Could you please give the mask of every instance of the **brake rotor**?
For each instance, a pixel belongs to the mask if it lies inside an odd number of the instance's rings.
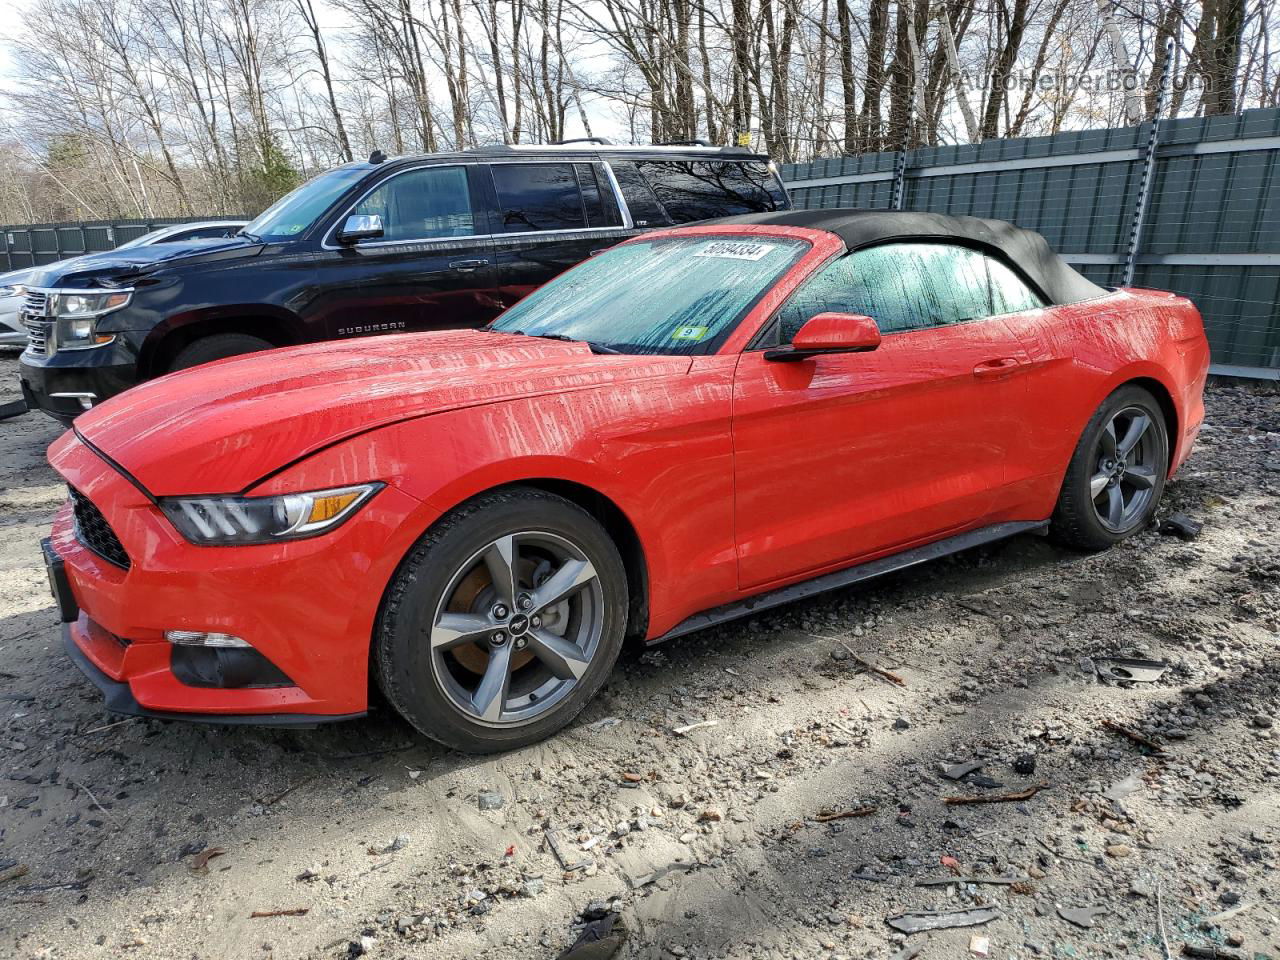
[[[446,607],[447,611],[457,613],[482,613],[487,611],[495,600],[492,578],[486,566],[482,563],[476,565],[457,585]],[[480,642],[458,646],[450,651],[457,663],[467,671],[477,675],[483,675],[489,660],[488,648]],[[532,652],[527,649],[513,653],[511,663],[512,673],[533,660]],[[521,567],[532,565],[522,561]]]

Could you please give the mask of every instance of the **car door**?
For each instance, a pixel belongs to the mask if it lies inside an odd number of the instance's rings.
[[[615,194],[601,163],[588,161],[532,161],[493,162],[490,166],[492,196],[496,211],[494,226],[499,295],[505,306],[510,306],[558,274],[634,233],[625,229]]]
[[[399,171],[381,181],[342,214],[327,234],[317,259],[318,285],[313,306],[327,337],[339,338],[374,333],[430,330],[484,325],[502,310],[496,292],[496,275],[488,215],[475,183],[477,165],[452,164],[423,166]],[[350,244],[341,243],[337,236],[349,215],[376,215],[383,221],[383,236]]]
[[[820,356],[796,362],[768,361],[761,349],[745,352],[740,359],[734,386],[735,516],[741,587],[745,589],[838,565],[982,524],[996,511],[1006,476],[1005,459],[1024,440],[1023,380],[1015,374],[1026,358],[1019,342],[993,311],[983,256],[967,248],[934,243],[892,243],[852,253],[827,265],[797,291],[775,317],[776,342],[787,343],[807,318],[826,310],[868,315],[878,320],[883,338],[879,349],[866,353]]]

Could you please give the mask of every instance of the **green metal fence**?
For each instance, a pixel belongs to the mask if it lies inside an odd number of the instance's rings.
[[[1138,260],[1134,285],[1177,291],[1194,299],[1204,316],[1216,372],[1280,380],[1280,109],[1264,109],[1231,116],[1164,121],[1161,128]],[[907,153],[904,209],[1003,219],[1042,233],[1055,249],[1097,283],[1118,284],[1122,276],[1149,126],[1062,133],[1054,136],[918,149]],[[782,175],[797,206],[886,208],[890,205],[896,153],[890,152],[783,166]]]

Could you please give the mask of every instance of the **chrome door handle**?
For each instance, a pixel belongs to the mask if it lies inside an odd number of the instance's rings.
[[[465,259],[449,262],[449,268],[465,272],[474,270],[489,263],[489,259],[480,258],[478,259]]]

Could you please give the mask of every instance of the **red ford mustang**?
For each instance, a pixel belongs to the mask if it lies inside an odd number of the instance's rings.
[[[321,343],[226,360],[147,383],[82,415],[49,453],[72,492],[45,547],[70,654],[120,712],[224,722],[307,723],[356,716],[366,711],[372,675],[394,707],[424,734],[468,751],[499,750],[542,738],[570,721],[603,683],[628,635],[652,642],[1018,532],[1045,529],[1078,548],[1103,549],[1149,524],[1168,475],[1186,458],[1201,423],[1208,352],[1199,314],[1189,301],[1161,291],[1100,289],[1064,264],[1037,235],[994,221],[887,212],[794,211],[650,233],[604,252],[546,285],[481,331],[389,336],[345,344]]]

